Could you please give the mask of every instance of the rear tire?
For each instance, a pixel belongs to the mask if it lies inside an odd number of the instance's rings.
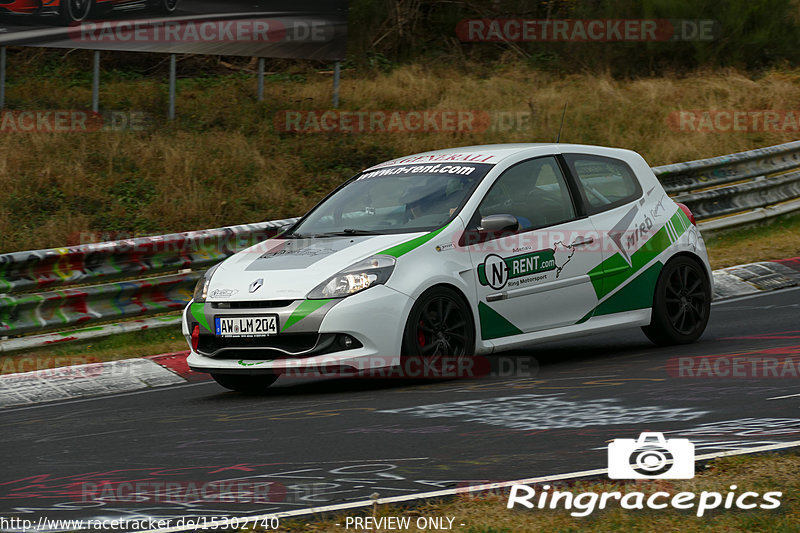
[[[228,389],[249,394],[255,394],[262,393],[279,378],[277,374],[216,374],[212,373],[211,376],[220,385]]]
[[[669,261],[660,274],[655,291],[650,325],[642,327],[643,332],[653,342],[658,345],[671,345],[686,344],[696,341],[705,331],[710,314],[711,292],[710,284],[704,268],[695,260],[686,256],[679,256]]]

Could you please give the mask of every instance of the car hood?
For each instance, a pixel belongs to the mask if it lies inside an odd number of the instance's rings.
[[[403,233],[405,234],[304,239],[271,239],[239,252],[220,264],[212,276],[208,294],[208,301],[238,301],[276,299],[304,299],[308,293],[318,285],[345,268],[358,261],[424,234],[420,233]],[[251,293],[250,288],[253,283],[260,286]]]

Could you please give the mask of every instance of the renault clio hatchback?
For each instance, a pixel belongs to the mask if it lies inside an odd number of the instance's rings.
[[[400,364],[403,357],[472,356],[637,325],[657,344],[690,343],[701,336],[709,318],[713,281],[704,243],[688,208],[671,200],[642,156],[628,150],[568,144],[519,144],[463,147],[408,156],[370,167],[343,184],[282,234],[237,253],[206,272],[183,316],[183,332],[191,347],[188,363],[193,370],[210,373],[223,387],[243,391],[261,390],[292,369],[333,365],[351,369]]]

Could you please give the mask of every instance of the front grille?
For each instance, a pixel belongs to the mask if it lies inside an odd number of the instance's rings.
[[[270,349],[261,350],[227,349],[214,356],[215,359],[232,360],[270,360],[289,359],[310,357],[318,354],[315,353],[309,353],[301,355],[291,355],[278,351]]]
[[[215,309],[270,309],[287,307],[292,304],[295,300],[268,300],[266,301],[250,301],[228,302],[215,302],[211,303],[211,307]]]
[[[198,345],[198,352],[227,359],[226,353],[235,349],[239,352],[246,352],[253,356],[266,352],[269,358],[290,356],[294,354],[299,354],[311,350],[322,340],[320,335],[316,333],[300,333],[296,334],[283,334],[265,337],[221,337],[209,335],[200,335]]]

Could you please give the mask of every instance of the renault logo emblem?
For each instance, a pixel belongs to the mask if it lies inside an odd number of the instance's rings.
[[[251,283],[249,287],[249,293],[253,293],[259,289],[263,284],[263,278],[260,278]]]

